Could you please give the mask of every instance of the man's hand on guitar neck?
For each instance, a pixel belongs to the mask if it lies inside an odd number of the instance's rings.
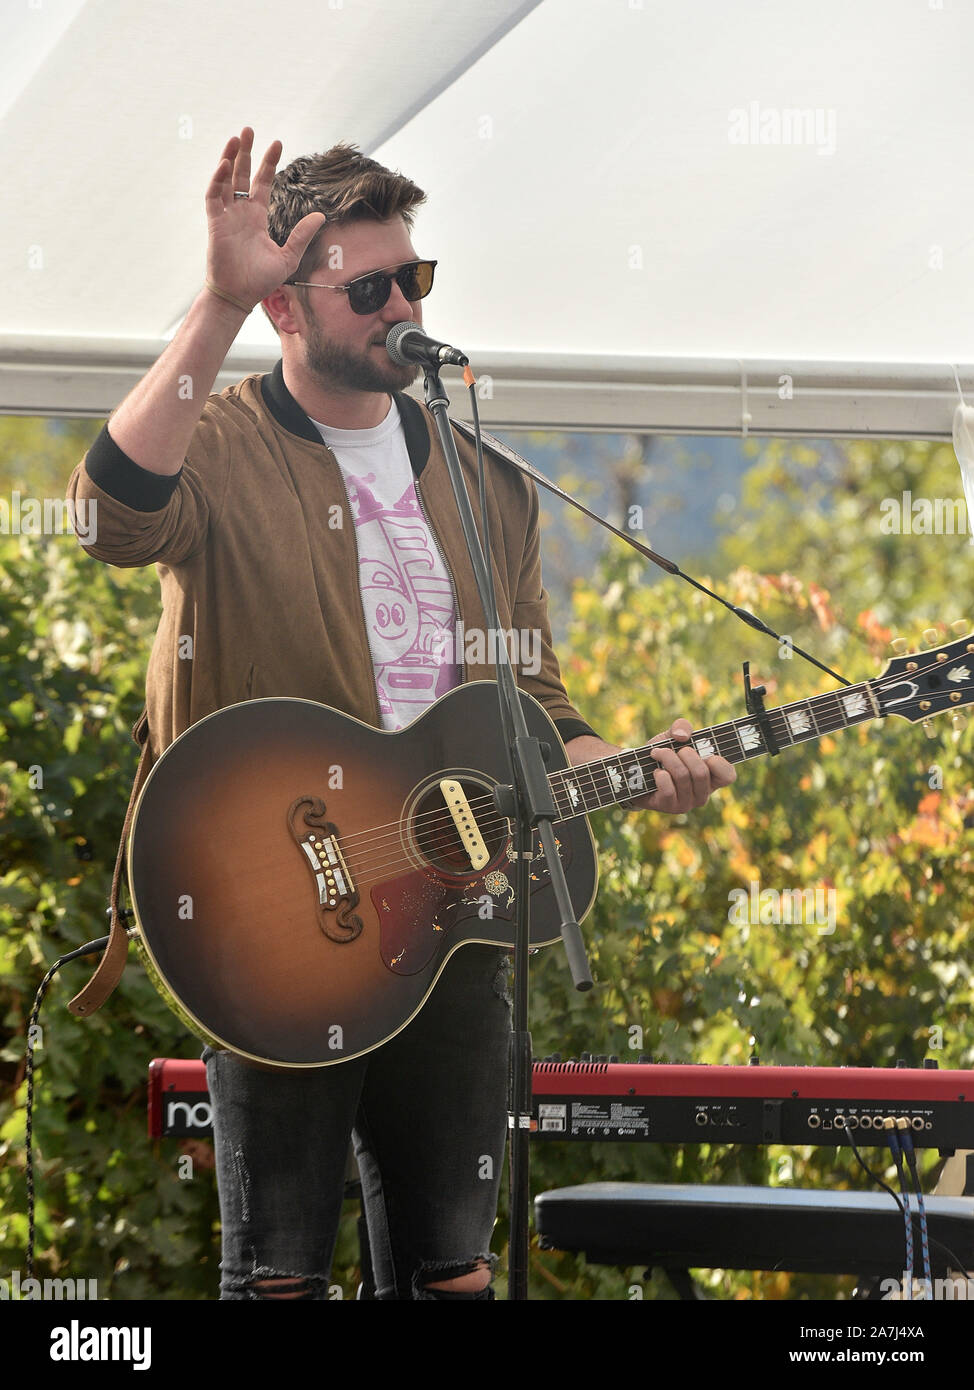
[[[693,747],[685,743],[692,733],[692,725],[686,719],[677,719],[668,730],[652,739],[651,744],[672,741],[686,745],[679,748],[660,747],[654,754],[659,766],[655,776],[657,791],[634,798],[628,805],[633,809],[650,809],[666,813],[680,814],[704,805],[714,791],[729,785],[736,780],[736,771],[731,763],[718,755],[703,760]],[[572,766],[610,758],[624,750],[596,737],[584,734],[564,745]]]

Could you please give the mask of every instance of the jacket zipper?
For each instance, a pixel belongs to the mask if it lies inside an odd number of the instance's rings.
[[[370,684],[376,727],[383,728],[375,680],[375,671],[361,591],[361,560],[358,544],[354,518],[351,511],[350,499],[342,470],[332,450],[328,449],[341,483],[346,503],[346,514],[351,526],[356,559],[355,580],[355,590],[357,595],[362,631],[371,671],[371,680]]]

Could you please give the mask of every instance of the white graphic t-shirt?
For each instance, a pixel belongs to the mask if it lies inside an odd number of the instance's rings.
[[[455,661],[454,636],[457,617],[450,575],[418,500],[399,411],[392,400],[388,415],[378,427],[358,430],[337,429],[313,420],[325,443],[334,454],[344,478],[356,530],[360,587],[374,667],[382,725],[387,730],[401,729],[459,681],[461,673]]]

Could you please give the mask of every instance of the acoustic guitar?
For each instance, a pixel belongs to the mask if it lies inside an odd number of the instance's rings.
[[[192,1032],[263,1067],[290,1069],[336,1065],[380,1046],[418,1014],[452,953],[471,941],[513,948],[515,911],[513,829],[494,803],[493,788],[508,782],[507,755],[498,733],[496,688],[491,681],[459,685],[400,732],[381,731],[316,702],[287,698],[256,699],[233,705],[200,720],[173,742],[150,772],[136,805],[128,845],[128,876],[142,958],[159,991]],[[914,722],[973,701],[974,642],[968,636],[929,651],[899,655],[878,678],[693,732],[690,741],[703,758],[718,754],[734,764],[894,713]],[[547,744],[548,777],[558,814],[555,838],[579,921],[590,911],[598,885],[596,849],[587,814],[656,789],[650,744],[573,768],[548,713],[531,696],[519,691],[530,733]],[[530,869],[532,947],[559,940],[554,895],[538,834]]]

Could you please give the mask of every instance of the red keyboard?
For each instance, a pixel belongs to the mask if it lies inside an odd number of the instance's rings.
[[[785,1067],[764,1065],[716,1066],[548,1060],[534,1063],[532,1128],[539,1138],[588,1140],[637,1139],[661,1143],[716,1142],[755,1144],[844,1144],[851,1138],[859,1145],[885,1143],[885,1121],[907,1122],[915,1147],[974,1148],[974,1072],[933,1068]]]
[[[974,1072],[928,1068],[781,1067],[765,1065],[716,1066],[547,1060],[533,1063],[532,1133],[539,1140],[639,1140],[661,1143],[722,1142],[726,1143],[842,1145],[853,1139],[860,1146],[885,1144],[885,1121],[907,1125],[916,1147],[974,1148]],[[149,1067],[149,1136],[206,1137],[212,1132],[205,1066],[199,1060],[155,1059]]]

